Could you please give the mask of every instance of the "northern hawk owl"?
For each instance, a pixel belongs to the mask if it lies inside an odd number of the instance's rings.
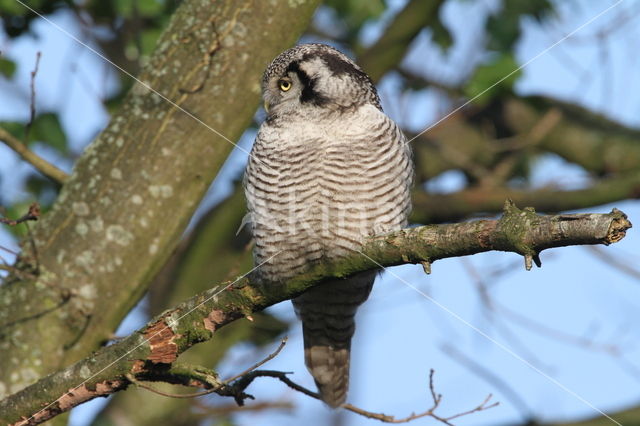
[[[255,241],[254,256],[256,264],[267,262],[258,269],[260,279],[276,284],[306,270],[310,265],[357,253],[365,237],[397,230],[406,225],[410,207],[410,187],[413,175],[410,147],[398,126],[383,112],[377,92],[370,78],[348,57],[331,47],[320,44],[303,44],[287,50],[274,59],[265,71],[262,84],[267,116],[256,137],[245,174],[245,192]],[[377,271],[367,271],[347,278],[318,285],[293,300],[296,312],[302,321],[306,364],[315,381],[322,399],[333,408],[345,402],[348,384],[351,339],[355,329],[354,317],[357,309],[368,297]]]

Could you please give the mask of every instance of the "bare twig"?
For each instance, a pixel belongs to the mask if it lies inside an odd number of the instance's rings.
[[[246,370],[241,373],[234,376],[224,381],[223,383],[226,384],[230,383],[247,374],[252,371],[256,370],[270,360],[276,357],[281,351],[284,347],[287,342],[288,338],[286,335],[281,341],[277,349],[262,360],[252,366]]]
[[[18,278],[22,280],[29,279],[36,279],[37,275],[32,273],[25,270],[22,270],[16,267],[9,264],[5,259],[0,256],[0,270],[9,272]]]
[[[273,402],[261,402],[239,407],[237,405],[231,404],[212,406],[199,406],[198,409],[203,411],[196,414],[199,417],[203,419],[213,416],[219,417],[220,416],[227,415],[239,412],[259,412],[269,410],[282,410],[288,412],[293,412],[295,406],[291,401],[275,401]]]
[[[16,251],[12,250],[7,247],[0,245],[0,250],[4,251],[12,255],[17,256],[20,254]]]
[[[201,393],[193,394],[195,393],[187,394],[177,394],[165,392],[154,388],[151,386],[147,385],[141,381],[137,380],[132,374],[126,374],[125,377],[132,383],[141,388],[149,391],[156,394],[167,397],[171,398],[182,399],[192,398],[206,393]],[[218,390],[219,388],[214,389]]]
[[[242,373],[224,381],[217,386],[204,392],[183,395],[167,393],[153,388],[141,382],[130,374],[125,377],[131,382],[142,388],[163,396],[174,398],[191,398],[216,393],[222,396],[233,396],[239,407],[243,407],[246,399],[255,399],[244,391],[257,377],[270,377],[278,379],[292,389],[315,399],[321,400],[320,395],[294,382],[286,376],[291,372],[286,372],[270,370],[257,370],[256,368],[262,365],[277,355],[285,345],[287,339],[283,339],[278,349],[258,363]],[[489,394],[481,404],[469,410],[446,417],[441,416],[435,413],[441,402],[442,398],[441,394],[436,393],[434,383],[434,370],[432,369],[429,376],[429,387],[434,405],[424,412],[397,419],[393,416],[382,413],[371,412],[349,404],[344,404],[340,407],[347,410],[371,419],[376,419],[386,423],[405,423],[424,417],[431,417],[447,425],[451,425],[450,420],[498,406],[498,402],[488,404],[493,395]]]
[[[431,368],[429,378],[429,389],[432,397],[433,405],[426,411],[417,414],[413,413],[409,416],[397,419],[394,416],[381,413],[374,413],[363,410],[350,404],[343,404],[342,407],[365,417],[379,420],[385,423],[391,423],[395,424],[402,423],[406,423],[421,418],[430,417],[446,425],[452,425],[451,420],[477,412],[489,409],[499,405],[499,402],[489,403],[492,397],[491,393],[477,406],[469,410],[455,414],[450,416],[444,417],[435,413],[442,400],[442,395],[435,391],[434,378],[435,371]]]
[[[253,381],[256,377],[271,377],[276,378],[291,388],[306,395],[316,399],[320,399],[319,394],[293,382],[286,376],[292,372],[286,372],[270,370],[255,370],[243,376],[230,385],[230,395],[235,394],[236,401],[241,407],[244,403],[244,399],[249,398],[253,399],[253,397],[244,393],[244,391]]]
[[[489,402],[493,396],[492,394],[488,394],[486,398],[476,407],[471,409],[451,416],[446,418],[447,422],[454,419],[472,414],[478,412],[482,411],[498,406],[500,402],[495,402],[489,405]]]
[[[350,404],[342,404],[341,407],[347,410],[365,417],[392,424],[405,423],[424,417],[430,417],[447,425],[451,425],[450,420],[480,411],[486,410],[498,406],[498,402],[488,404],[493,395],[488,395],[482,403],[472,409],[446,417],[441,416],[435,413],[442,399],[442,395],[436,393],[433,382],[434,370],[430,370],[429,386],[432,397],[433,403],[432,407],[423,412],[398,419],[394,416],[381,413],[370,412]],[[238,395],[242,394],[247,395],[243,392],[254,379],[258,377],[271,377],[276,378],[291,388],[306,395],[316,399],[321,399],[318,394],[294,382],[287,377],[289,373],[277,371],[265,370],[256,370],[246,375],[240,379],[233,385]]]
[[[20,218],[14,220],[0,217],[0,223],[5,224],[11,226],[15,226],[21,223],[29,221],[37,221],[40,215],[40,208],[38,203],[32,203],[29,207],[28,212]]]
[[[36,96],[35,79],[38,73],[41,56],[41,51],[36,52],[36,59],[34,68],[30,73],[31,78],[30,83],[30,117],[24,129],[24,141],[22,142],[4,129],[0,127],[0,140],[19,155],[25,161],[31,164],[40,172],[59,184],[63,184],[69,176],[66,173],[37,155],[28,149],[29,134],[36,117]]]
[[[25,127],[25,135],[24,139],[26,145],[29,138],[29,133],[32,125],[35,119],[36,113],[36,97],[35,82],[35,78],[38,72],[41,57],[41,53],[39,50],[36,54],[36,58],[35,65],[33,70],[30,74],[31,78],[30,83],[30,118],[28,122]]]

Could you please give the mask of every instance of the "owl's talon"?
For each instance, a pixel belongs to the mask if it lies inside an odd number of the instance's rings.
[[[427,261],[421,261],[420,263],[422,266],[424,270],[425,274],[430,275],[431,273],[431,262]]]

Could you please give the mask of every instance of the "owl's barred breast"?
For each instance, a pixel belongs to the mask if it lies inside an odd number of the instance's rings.
[[[245,190],[255,242],[254,255],[258,276],[267,281],[278,282],[300,273],[317,262],[350,254],[358,250],[366,236],[392,231],[405,226],[410,207],[410,188],[413,172],[409,147],[397,126],[384,114],[373,82],[350,58],[329,46],[318,44],[302,44],[287,50],[276,57],[266,69],[263,79],[263,97],[268,108],[268,115],[255,140],[245,175]],[[351,339],[355,330],[355,315],[359,306],[367,299],[375,278],[376,271],[366,271],[346,278],[334,280],[312,288],[292,300],[295,310],[302,322],[305,362],[317,386],[320,398],[331,407],[339,407],[346,399],[348,389]]]
[[[338,121],[333,113],[317,117],[287,117],[286,121],[276,117],[262,126],[254,144],[245,177],[245,185],[256,246],[254,250],[256,265],[267,261],[259,270],[263,278],[270,281],[279,281],[300,273],[315,262],[345,255],[359,248],[364,238],[370,235],[393,231],[405,225],[410,208],[410,187],[412,172],[410,149],[397,125],[373,105],[366,104],[341,112]]]

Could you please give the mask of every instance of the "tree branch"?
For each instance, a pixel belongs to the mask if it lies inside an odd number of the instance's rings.
[[[408,51],[412,41],[424,28],[434,24],[438,21],[440,8],[444,0],[427,1],[419,0],[411,0],[394,18],[384,31],[382,35],[374,44],[358,55],[357,61],[360,65],[374,81],[379,81],[384,74],[398,65]]]
[[[628,175],[597,180],[590,186],[582,189],[572,190],[564,190],[556,188],[543,188],[532,190],[521,190],[504,187],[475,187],[448,194],[431,194],[421,190],[415,190],[412,197],[414,208],[411,219],[416,223],[436,223],[456,221],[466,218],[473,214],[484,213],[494,214],[500,212],[504,199],[511,199],[519,205],[526,205],[533,206],[536,210],[551,213],[562,211],[585,208],[596,205],[601,205],[631,198],[637,198],[640,194],[640,172]]]
[[[582,107],[551,98],[536,96],[530,97],[508,99],[505,104],[503,120],[514,132],[527,132],[549,110],[555,108],[562,112],[563,120],[540,140],[539,147],[547,151],[553,152],[571,162],[579,165],[592,172],[602,175],[616,173],[636,173],[640,167],[640,129],[624,126]]]
[[[125,375],[130,382],[150,391],[165,396],[175,398],[191,398],[198,397],[214,393],[218,393],[225,396],[233,395],[240,406],[243,405],[243,400],[250,396],[244,394],[243,390],[247,387],[249,383],[244,386],[239,391],[235,392],[233,386],[228,386],[229,383],[238,381],[256,370],[270,360],[274,358],[280,353],[287,341],[287,336],[281,340],[280,345],[274,352],[241,373],[234,376],[224,381],[219,381],[215,372],[199,367],[184,367],[177,371],[170,371],[168,377],[177,379],[177,381],[168,381],[169,383],[175,383],[182,384],[186,386],[193,386],[194,381],[196,386],[208,388],[206,391],[189,394],[171,394],[160,391],[143,384],[130,374]],[[155,374],[144,380],[157,381],[167,381]],[[174,370],[177,363],[172,363],[170,368]]]
[[[4,143],[21,157],[25,161],[32,165],[40,172],[54,181],[60,184],[64,183],[68,177],[66,173],[37,155],[28,148],[22,141],[10,134],[7,130],[0,128],[0,141]]]
[[[189,386],[210,386],[208,391],[185,395],[168,393],[160,391],[142,383],[136,378],[129,374],[125,375],[130,382],[142,388],[163,396],[174,398],[192,398],[214,393],[224,396],[233,396],[239,407],[243,407],[246,399],[255,399],[252,395],[244,392],[257,377],[269,377],[278,379],[292,389],[315,399],[321,400],[319,394],[308,389],[292,381],[287,375],[292,373],[270,370],[255,370],[260,366],[277,355],[284,345],[284,339],[279,348],[272,354],[246,371],[223,382],[217,381],[217,375],[211,371],[206,377],[216,377],[214,381],[203,382],[200,378],[204,369],[184,368],[178,381],[171,375],[167,376],[169,383],[177,383]],[[442,395],[435,392],[434,377],[435,370],[431,369],[429,377],[429,388],[432,399],[432,406],[425,411],[400,418],[382,413],[368,411],[350,404],[342,404],[341,408],[368,418],[379,420],[385,423],[406,423],[424,417],[431,417],[447,425],[451,425],[450,420],[495,407],[500,403],[496,402],[489,403],[492,397],[491,393],[477,406],[469,410],[445,417],[435,413],[442,401]],[[152,376],[153,380],[162,380],[162,374]],[[169,368],[173,371],[175,363]]]
[[[571,245],[602,244],[607,245],[621,240],[631,225],[625,214],[615,208],[610,214],[584,214],[545,216],[538,215],[531,209],[520,210],[510,202],[506,202],[503,216],[498,220],[483,220],[452,224],[417,227],[370,238],[359,253],[328,263],[313,265],[307,272],[277,286],[257,281],[248,274],[199,294],[176,307],[165,312],[131,335],[58,372],[53,373],[34,384],[0,401],[0,424],[38,424],[97,396],[105,396],[128,387],[127,373],[137,375],[163,365],[172,364],[179,355],[195,344],[208,340],[222,327],[251,313],[296,296],[311,287],[329,279],[344,278],[357,272],[374,269],[379,265],[390,266],[408,263],[431,263],[439,259],[473,254],[493,250],[513,252],[523,255],[529,264],[544,249]]]

